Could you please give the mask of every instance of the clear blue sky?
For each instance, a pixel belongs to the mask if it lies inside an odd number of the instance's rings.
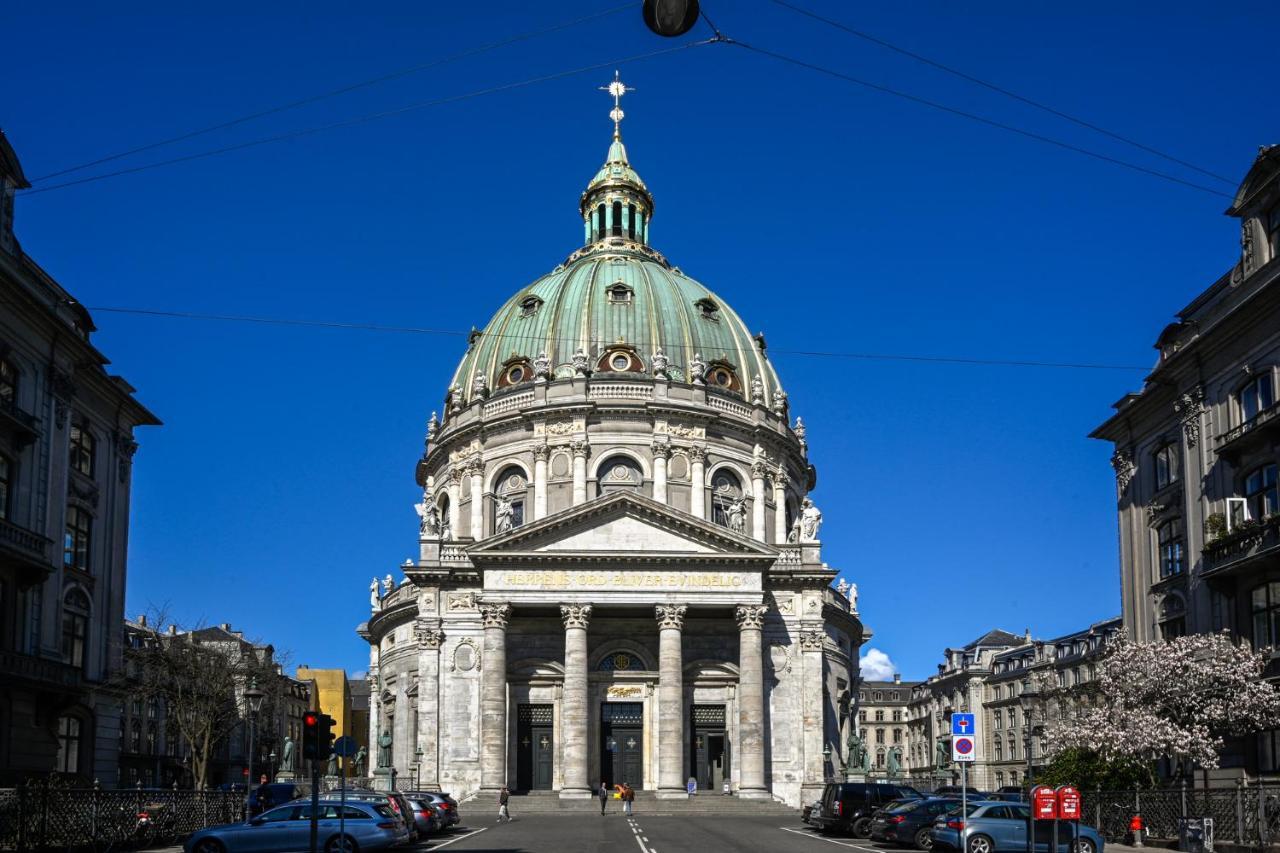
[[[1106,445],[1085,438],[1142,372],[983,367],[804,357],[778,350],[820,350],[1148,365],[1162,325],[1236,259],[1239,235],[1224,198],[1162,181],[719,44],[625,66],[628,151],[658,200],[652,242],[765,333],[795,410],[809,425],[827,561],[860,586],[863,617],[905,677],[927,676],[942,652],[994,627],[1052,637],[1119,612],[1113,481]],[[467,330],[481,325],[507,296],[561,261],[582,238],[575,203],[609,144],[604,70],[18,200],[17,228],[24,247],[85,304]],[[414,473],[424,427],[465,344],[457,337],[259,326],[96,313],[97,342],[166,424],[143,432],[136,462],[128,605],[131,614],[165,602],[182,621],[229,622],[313,665],[364,669],[368,651],[352,631],[367,614],[367,584],[415,552]],[[234,3],[18,4],[7,9],[0,119],[31,177],[596,11],[612,3]],[[1275,108],[1274,3],[864,4],[803,0],[826,15],[1234,178],[1242,177],[1260,144],[1280,141]],[[641,26],[638,9],[100,167],[104,172],[669,47]],[[725,34],[1231,192],[1235,188],[1150,156],[759,0],[705,2]]]

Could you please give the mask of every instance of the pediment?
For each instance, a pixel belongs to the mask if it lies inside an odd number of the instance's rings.
[[[736,557],[777,558],[777,549],[639,495],[623,492],[593,500],[509,532],[483,541],[468,548],[468,554],[477,562],[506,555],[552,556],[605,555],[613,559],[659,555],[699,558]]]

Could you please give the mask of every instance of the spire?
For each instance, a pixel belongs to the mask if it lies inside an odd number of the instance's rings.
[[[582,196],[580,210],[584,223],[586,246],[604,242],[613,245],[630,242],[644,245],[648,243],[648,227],[654,207],[653,199],[644,182],[630,165],[622,139],[620,127],[625,114],[620,106],[622,97],[635,89],[625,85],[616,70],[614,80],[599,89],[612,97],[614,106],[608,115],[614,124],[614,132],[605,163],[590,182]]]

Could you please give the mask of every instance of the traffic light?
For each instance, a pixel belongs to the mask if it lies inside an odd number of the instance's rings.
[[[310,711],[303,715],[303,758],[315,760],[322,757],[320,753],[320,741],[319,737],[321,714]],[[328,753],[325,752],[323,757],[327,758]]]
[[[332,752],[335,736],[332,730],[335,720],[327,714],[320,714],[317,727],[317,757],[327,759]]]

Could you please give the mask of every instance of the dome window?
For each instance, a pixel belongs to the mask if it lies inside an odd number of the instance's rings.
[[[715,321],[719,321],[719,309],[716,303],[712,300],[708,298],[703,298],[695,301],[695,306],[699,309],[700,315],[703,319]]]
[[[708,368],[706,374],[706,381],[710,385],[728,390],[739,390],[741,386],[736,374],[731,367],[723,363],[713,363]]]
[[[613,349],[606,353],[599,361],[596,369],[600,372],[644,372],[644,366],[638,359],[633,352],[621,349]]]
[[[522,317],[529,317],[535,315],[543,304],[543,300],[536,296],[531,295],[524,298],[520,303]]]
[[[631,304],[634,293],[631,287],[620,281],[616,282],[607,289],[608,299],[611,304]]]
[[[503,364],[497,383],[498,388],[513,386],[530,381],[535,377],[532,366],[528,360],[522,357],[513,357]]]
[[[644,479],[643,473],[638,464],[628,457],[620,456],[615,456],[606,460],[597,470],[597,493],[602,496],[618,491],[639,491]]]

